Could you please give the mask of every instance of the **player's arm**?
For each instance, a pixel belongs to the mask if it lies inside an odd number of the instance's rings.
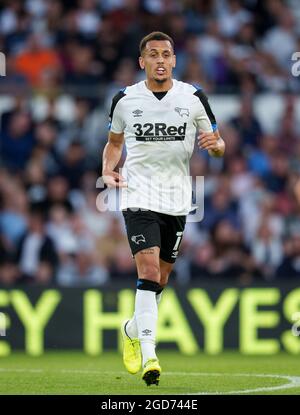
[[[102,177],[105,184],[109,187],[126,187],[126,183],[123,177],[118,173],[114,171],[114,170],[121,158],[124,142],[124,133],[114,133],[111,131],[109,132],[108,141],[103,152],[102,173]]]
[[[201,105],[198,116],[196,118],[196,124],[201,133],[198,136],[198,146],[202,149],[207,150],[210,156],[219,157],[223,157],[225,150],[225,142],[221,137],[218,129],[216,120],[214,115],[212,111],[207,97],[201,89],[195,92],[194,95],[198,98],[202,105]]]
[[[123,177],[118,173],[114,171],[121,158],[124,144],[124,133],[125,125],[123,117],[123,112],[121,100],[125,97],[124,89],[118,92],[113,98],[109,116],[110,121],[109,126],[109,130],[108,141],[103,151],[102,172],[102,177],[105,184],[109,187],[126,187],[126,183]]]

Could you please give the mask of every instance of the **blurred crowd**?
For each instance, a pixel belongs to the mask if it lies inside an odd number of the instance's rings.
[[[28,85],[37,92],[53,97],[68,90],[84,96],[104,97],[110,88],[134,83],[141,75],[138,65],[138,46],[141,38],[153,30],[165,31],[173,37],[176,46],[177,66],[175,72],[176,78],[192,83],[199,83],[209,92],[238,92],[242,90],[269,91],[299,91],[299,81],[291,75],[291,60],[293,52],[300,50],[300,3],[295,0],[93,0],[8,0],[0,3],[0,50],[6,54],[8,71],[3,88],[21,89],[28,90]]]
[[[119,278],[135,280],[135,265],[130,252],[122,216],[119,212],[101,212],[96,202],[100,192],[96,185],[101,169],[101,154],[107,139],[108,112],[112,96],[121,88],[144,78],[137,65],[139,40],[153,29],[165,31],[173,37],[176,45],[177,67],[173,77],[187,82],[200,84],[208,94],[240,94],[240,108],[237,115],[218,125],[227,145],[225,157],[221,159],[209,158],[206,152],[196,150],[191,161],[191,176],[205,176],[205,210],[202,222],[188,222],[174,276],[180,284],[203,278],[233,277],[247,284],[254,279],[265,280],[300,277],[300,208],[293,190],[300,175],[300,130],[296,114],[296,101],[300,88],[299,78],[291,75],[291,55],[300,49],[300,5],[299,1],[257,0],[81,0],[75,1],[10,0],[0,6],[0,50],[5,52],[7,61],[7,76],[0,78],[0,91],[14,97],[10,106],[1,112],[0,153],[0,284],[22,283],[57,284],[64,286],[101,285]],[[280,92],[284,104],[274,135],[264,130],[253,109],[254,97],[261,92]],[[57,110],[57,101],[64,93],[72,97],[72,114],[64,118]],[[33,108],[32,97],[43,96],[48,105],[42,115]]]

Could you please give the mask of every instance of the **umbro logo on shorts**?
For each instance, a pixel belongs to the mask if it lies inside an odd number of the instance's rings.
[[[149,336],[152,332],[151,330],[147,329],[143,330],[142,332],[145,336]]]
[[[133,235],[131,238],[131,240],[137,244],[138,246],[140,242],[146,242],[144,235],[140,234],[138,235]]]

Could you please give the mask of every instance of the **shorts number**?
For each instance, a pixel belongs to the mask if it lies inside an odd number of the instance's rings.
[[[182,238],[183,232],[177,232],[176,234],[177,238],[176,242],[173,248],[173,251],[177,251],[180,244]]]

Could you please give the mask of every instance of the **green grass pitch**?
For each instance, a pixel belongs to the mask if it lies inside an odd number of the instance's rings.
[[[49,394],[53,395],[66,394],[86,395],[90,394],[103,395],[142,395],[211,394],[300,394],[300,367],[299,356],[294,356],[283,353],[271,357],[257,356],[243,356],[234,352],[228,352],[215,356],[208,356],[202,353],[192,357],[183,356],[176,352],[158,351],[161,365],[163,370],[159,386],[154,385],[147,387],[141,379],[141,374],[131,375],[127,373],[123,367],[121,354],[108,352],[98,357],[90,357],[82,353],[74,352],[47,352],[41,357],[29,357],[22,353],[14,353],[8,357],[0,358],[0,394]]]

